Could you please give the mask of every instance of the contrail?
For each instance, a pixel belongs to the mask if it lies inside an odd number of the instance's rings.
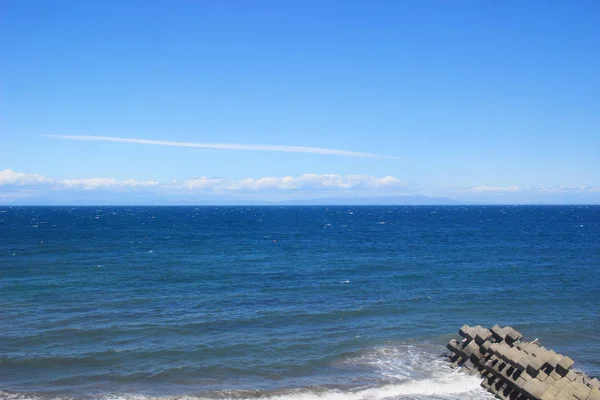
[[[252,145],[233,143],[204,143],[182,142],[155,140],[124,138],[101,136],[82,136],[60,135],[45,135],[43,136],[54,138],[70,140],[89,141],[102,141],[166,146],[183,147],[214,149],[239,150],[269,151],[278,152],[308,153],[351,157],[370,158],[391,158],[391,157],[368,153],[333,149],[316,147],[294,146],[266,145]]]

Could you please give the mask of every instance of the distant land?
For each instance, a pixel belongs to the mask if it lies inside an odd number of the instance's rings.
[[[401,195],[397,196],[369,197],[350,197],[346,198],[342,197],[318,198],[314,199],[292,200],[277,202],[274,204],[293,205],[453,205],[480,204],[471,202],[463,202],[444,197],[431,197],[420,195]]]
[[[573,195],[549,195],[542,201],[535,197],[523,196],[506,197],[482,196],[475,198],[454,199],[447,197],[440,197],[420,195],[360,196],[338,196],[294,199],[284,198],[278,198],[278,194],[269,195],[264,193],[259,197],[255,198],[228,196],[188,196],[163,194],[149,197],[147,193],[116,193],[105,191],[97,191],[92,195],[88,193],[82,193],[75,198],[70,194],[57,192],[44,196],[13,199],[9,200],[0,198],[0,206],[141,206],[275,206],[279,205],[299,206],[303,205],[314,206],[322,205],[327,206],[339,205],[343,206],[362,205],[427,205],[433,206],[454,205],[587,205],[600,204],[600,199],[597,193],[590,195],[583,194]]]
[[[0,206],[93,206],[128,205],[133,206],[156,205],[175,206],[179,205],[186,206],[260,206],[273,206],[282,205],[299,206],[303,205],[314,206],[322,205],[327,206],[340,205],[344,206],[357,205],[463,205],[484,204],[488,203],[464,202],[442,197],[431,197],[416,195],[410,196],[363,197],[329,197],[309,199],[287,200],[238,199],[224,198],[195,199],[191,198],[183,199],[161,199],[157,201],[133,198],[121,199],[117,202],[113,199],[100,196],[96,198],[85,198],[69,201],[62,201],[55,199],[51,201],[44,201],[40,199],[31,199],[27,201],[23,199],[17,203],[0,204]]]

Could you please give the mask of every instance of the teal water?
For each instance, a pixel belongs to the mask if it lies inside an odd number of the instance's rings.
[[[328,399],[489,399],[476,380],[450,370],[439,356],[462,324],[510,324],[530,339],[539,338],[541,343],[575,359],[577,368],[595,376],[600,375],[600,206],[341,207],[0,207],[0,398],[31,399],[217,398]]]

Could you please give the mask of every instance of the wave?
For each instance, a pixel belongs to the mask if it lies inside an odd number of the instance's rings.
[[[478,378],[456,373],[442,379],[408,380],[399,384],[391,384],[380,386],[344,390],[342,389],[306,388],[267,393],[263,392],[249,393],[241,392],[228,392],[214,393],[218,396],[190,396],[189,399],[211,400],[215,399],[248,400],[257,399],[280,400],[373,400],[399,398],[424,398],[433,397],[438,398],[485,399],[490,398],[481,388]],[[104,398],[108,400],[119,400],[148,399],[142,397],[116,396]],[[180,397],[165,397],[161,399],[180,399]]]
[[[276,391],[252,391],[248,390],[238,391],[223,391],[204,394],[155,396],[138,394],[108,394],[86,397],[91,399],[104,400],[252,400],[256,399],[267,400],[371,400],[394,399],[425,399],[429,398],[456,399],[492,399],[489,395],[480,388],[479,380],[474,377],[457,373],[444,379],[409,380],[404,383],[354,389],[301,388]],[[78,397],[67,397],[21,393],[0,392],[0,397],[9,400],[74,400]]]
[[[137,393],[131,393],[131,386],[125,394],[115,390],[110,393],[59,396],[53,393],[22,393],[0,392],[0,398],[10,400],[140,400],[308,400],[365,400],[444,399],[453,400],[464,399],[469,400],[490,399],[494,398],[481,388],[479,379],[453,370],[436,352],[440,347],[426,344],[397,344],[373,348],[361,353],[343,356],[333,363],[332,367],[355,372],[354,376],[361,379],[345,381],[339,381],[334,385],[325,384],[269,390],[215,390],[199,392],[190,393],[191,388],[187,387],[188,394],[171,394],[176,391],[184,391],[172,385],[169,393],[160,394],[144,392],[152,389],[143,384],[138,387]]]

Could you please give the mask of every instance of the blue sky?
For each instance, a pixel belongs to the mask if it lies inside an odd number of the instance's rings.
[[[600,3],[593,1],[231,1],[6,1],[0,2],[0,80],[0,204],[101,202],[165,204],[237,201],[409,195],[439,196],[462,201],[509,203],[600,203],[600,23]]]

